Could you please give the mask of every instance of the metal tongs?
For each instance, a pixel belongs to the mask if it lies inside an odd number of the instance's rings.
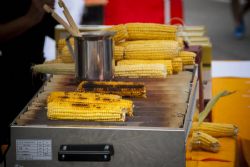
[[[80,32],[77,25],[74,20],[69,11],[67,7],[63,1],[64,0],[59,0],[58,3],[58,4],[62,9],[63,7],[63,12],[68,22],[68,23],[62,18],[51,8],[46,4],[45,3],[43,7],[44,9],[47,13],[51,13],[51,16],[61,24],[62,24],[67,31],[73,36],[79,37],[80,36],[81,36]]]

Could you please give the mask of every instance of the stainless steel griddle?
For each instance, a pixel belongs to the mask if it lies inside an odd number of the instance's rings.
[[[75,90],[77,84],[73,76],[65,76],[61,75],[51,76],[38,93],[15,119],[11,126],[11,146],[7,155],[7,166],[12,167],[83,167],[107,167],[111,166],[130,167],[185,167],[185,145],[192,120],[193,113],[195,108],[197,87],[197,67],[193,66],[176,75],[171,75],[164,79],[129,79],[129,81],[139,81],[145,83],[147,91],[147,99],[133,98],[134,104],[134,117],[128,119],[124,122],[92,122],[76,121],[48,120],[46,114],[46,101],[48,94],[52,91],[71,91]],[[115,79],[119,81],[125,79]]]

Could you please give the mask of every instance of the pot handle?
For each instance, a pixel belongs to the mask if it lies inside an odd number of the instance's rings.
[[[74,52],[73,48],[70,43],[70,39],[72,36],[73,35],[69,35],[66,39],[66,44],[69,50],[69,51],[73,58],[74,62],[76,61]]]

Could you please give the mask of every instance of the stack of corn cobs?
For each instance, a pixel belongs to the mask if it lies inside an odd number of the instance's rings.
[[[177,37],[178,26],[160,24],[152,23],[130,23],[126,24],[116,25],[106,30],[116,31],[116,34],[113,39],[114,39],[114,44],[113,57],[116,65],[114,68],[115,77],[142,78],[164,78],[168,75],[176,74],[183,70],[183,65],[191,65],[195,64],[195,58],[196,54],[192,52],[183,51],[183,40],[178,38]],[[58,42],[57,47],[59,54],[57,58],[53,63],[73,63],[73,60],[63,38]],[[70,42],[73,44],[73,41]]]

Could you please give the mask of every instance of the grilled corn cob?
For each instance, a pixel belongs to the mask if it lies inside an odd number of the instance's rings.
[[[197,122],[193,122],[191,131],[199,131],[204,132],[214,137],[227,137],[236,136],[238,132],[238,128],[235,125],[231,124],[218,123],[206,122],[202,122],[199,127]]]
[[[116,105],[122,107],[130,117],[131,116],[133,115],[133,102],[129,100],[121,99],[121,96],[109,94],[92,93],[76,92],[52,92],[48,98],[47,101],[50,102],[56,101],[61,102],[72,102],[85,104],[92,105],[97,104],[100,106],[105,105],[109,106]]]
[[[136,65],[123,65],[115,66],[115,77],[119,77],[134,78],[166,78],[167,73],[166,70],[165,66],[162,64],[138,64]]]
[[[126,97],[146,97],[146,91],[145,87],[143,83],[131,82],[117,82],[113,81],[109,82],[101,81],[92,81],[94,82],[88,81],[82,81],[79,85],[78,84],[77,91],[87,92],[104,93],[111,94],[115,94]]]
[[[175,57],[179,56],[179,50],[178,42],[174,41],[165,41],[167,40],[159,42],[155,42],[149,41],[150,42],[145,41],[144,43],[140,43],[130,44],[125,47],[125,53],[124,58],[127,59],[135,59],[152,60],[156,60],[167,59],[169,60],[174,58]]]
[[[124,58],[124,54],[125,48],[122,46],[114,46],[114,58],[116,61],[121,60]]]
[[[186,51],[181,51],[180,54],[181,60],[182,58],[183,65],[191,65],[195,64],[195,60],[196,54],[192,52]]]
[[[58,91],[56,92],[51,92],[47,100],[49,101],[47,102],[54,101],[52,100],[60,98],[69,99],[78,99],[91,101],[96,100],[108,101],[108,102],[112,101],[116,101],[122,98],[118,95],[106,94],[96,93],[92,93],[74,92],[66,92]]]
[[[111,31],[115,31],[116,33],[113,38],[116,44],[117,43],[124,41],[128,38],[128,34],[126,26],[123,24],[118,24],[120,25],[111,26],[113,27],[107,29],[105,30]]]
[[[178,73],[183,70],[183,66],[182,59],[179,57],[175,57],[177,58],[173,58],[172,63],[173,69],[173,73]]]
[[[167,70],[167,74],[169,75],[173,74],[173,72],[172,61],[170,60],[121,60],[117,62],[118,67],[120,65],[129,65],[144,64],[161,64],[165,65],[165,66]]]
[[[201,149],[212,152],[218,152],[220,147],[220,145],[219,141],[215,138],[205,133],[201,132],[200,132],[196,131],[198,132],[193,132],[192,138],[191,141],[191,149],[194,150]]]
[[[177,26],[168,25],[152,23],[128,23],[126,25],[128,33],[128,40],[142,40],[159,39],[172,40],[176,40],[176,38]]]
[[[47,115],[49,119],[55,120],[59,119],[68,120],[76,120],[97,121],[125,121],[125,112],[120,108],[115,107],[111,106],[108,109],[107,105],[100,105],[96,104],[95,107],[79,102],[75,102],[57,101],[52,101],[48,103],[48,110]]]

